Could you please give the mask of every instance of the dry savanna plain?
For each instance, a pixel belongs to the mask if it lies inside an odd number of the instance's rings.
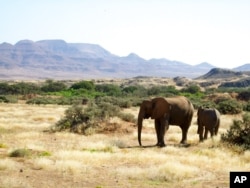
[[[250,171],[250,151],[243,151],[237,148],[231,148],[220,142],[220,135],[228,130],[233,120],[241,118],[241,115],[221,115],[221,127],[217,136],[200,143],[197,133],[197,117],[195,112],[188,134],[188,145],[183,146],[179,144],[181,137],[181,129],[176,126],[170,126],[165,138],[167,146],[163,148],[155,147],[156,138],[153,119],[145,120],[142,132],[142,143],[144,147],[139,147],[137,139],[137,128],[135,123],[131,123],[125,122],[118,118],[114,118],[110,120],[121,126],[124,131],[109,132],[100,134],[94,134],[87,136],[71,133],[67,131],[59,132],[53,132],[47,131],[59,120],[63,117],[65,110],[70,106],[56,105],[33,105],[26,104],[22,101],[14,104],[0,103],[0,187],[4,188],[23,187],[27,188],[34,187],[76,187],[97,188],[120,187],[151,187],[192,188],[208,188],[212,187],[223,188],[229,187],[229,171]],[[13,158],[10,154],[18,150],[23,150],[29,154]],[[133,114],[136,118],[140,107],[132,107],[124,111]]]

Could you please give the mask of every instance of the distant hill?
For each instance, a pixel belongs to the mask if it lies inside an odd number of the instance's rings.
[[[250,64],[244,64],[244,65],[237,67],[232,70],[237,71],[244,71],[248,70],[249,72],[250,68]]]
[[[181,77],[194,78],[204,74],[215,67],[207,63],[203,63],[193,66],[182,62],[165,59],[154,59],[146,60],[134,53],[129,54],[128,56],[122,57],[113,54],[96,44],[78,43],[68,43],[62,40],[43,40],[35,42],[30,40],[21,40],[14,45],[7,43],[0,44],[0,79],[71,79],[96,78],[124,78],[140,76],[148,76],[167,77],[171,78],[179,76]]]
[[[218,79],[237,78],[245,76],[243,72],[235,71],[227,69],[215,68],[212,69],[208,72],[205,74],[201,76],[196,78],[197,79]]]

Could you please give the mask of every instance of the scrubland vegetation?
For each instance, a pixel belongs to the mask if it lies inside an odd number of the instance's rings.
[[[246,88],[242,89],[222,88],[214,89],[202,88],[194,84],[188,85],[177,89],[175,85],[157,86],[146,87],[141,85],[133,85],[101,84],[90,81],[82,81],[70,83],[58,81],[48,80],[43,83],[0,83],[0,177],[1,187],[132,187],[229,187],[229,171],[250,171],[250,127],[249,104],[250,90]],[[181,130],[176,126],[171,126],[166,135],[166,141],[167,147],[163,148],[152,147],[156,142],[153,120],[145,120],[142,132],[142,142],[145,147],[138,147],[136,123],[139,106],[142,100],[156,96],[169,97],[167,96],[183,95],[189,98],[196,108],[201,105],[216,107],[222,114],[221,125],[218,136],[200,143],[197,132],[196,113],[195,114],[188,135],[188,146],[180,146]]]

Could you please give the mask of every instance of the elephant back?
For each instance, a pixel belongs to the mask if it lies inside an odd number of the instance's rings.
[[[198,111],[197,116],[198,114],[198,119],[204,122],[213,122],[217,121],[220,117],[220,114],[218,110],[214,108],[199,108]]]
[[[166,101],[170,104],[171,108],[170,115],[170,124],[181,125],[186,122],[191,122],[193,116],[194,110],[194,108],[192,104],[187,98],[182,96],[177,96],[179,97],[172,97],[166,98]]]

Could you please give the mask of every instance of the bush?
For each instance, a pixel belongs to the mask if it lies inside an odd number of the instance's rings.
[[[154,96],[159,95],[167,97],[175,95],[178,95],[179,93],[179,91],[174,88],[176,87],[172,86],[154,86],[150,88],[147,91],[148,95],[150,96]]]
[[[56,123],[56,126],[57,130],[62,131],[60,130],[70,129],[71,131],[75,131],[75,127],[82,123],[84,123],[88,121],[90,119],[84,114],[83,107],[84,106],[78,105],[73,105],[72,107],[68,108],[65,112],[65,117],[60,120]]]
[[[227,133],[222,134],[221,138],[223,142],[228,142],[228,143],[237,145],[249,150],[250,148],[250,114],[248,113],[247,113],[243,115],[243,120],[234,120],[233,125],[231,125],[229,131],[228,129]]]
[[[101,102],[97,103],[92,102],[88,103],[88,106],[84,110],[82,105],[74,105],[65,111],[65,116],[57,122],[54,128],[55,131],[60,131],[68,129],[72,132],[82,133],[84,134],[88,134],[91,132],[93,133],[98,128],[101,123],[107,120],[111,117],[118,116],[120,109],[119,107],[106,102]]]
[[[4,96],[0,96],[0,102],[8,103],[10,101]]]
[[[66,89],[66,85],[62,82],[56,82],[52,80],[46,80],[46,81],[45,85],[41,87],[41,91],[46,92],[56,92],[61,91]]]
[[[109,119],[111,117],[118,116],[116,115],[120,112],[120,108],[119,107],[107,102],[99,101],[101,102],[94,103],[94,102],[89,104],[87,108],[86,107],[85,112],[90,119],[101,120],[101,121]]]
[[[0,83],[0,95],[7,95],[22,94],[22,95],[30,93],[38,93],[40,92],[40,88],[36,85],[32,83],[26,83],[22,82],[13,84],[9,84],[4,82],[5,83]]]
[[[243,105],[243,110],[246,111],[250,111],[250,101],[249,101]]]
[[[72,132],[81,133],[87,135],[95,133],[96,131],[101,132],[109,129],[111,125],[112,126],[115,126],[111,123],[109,123],[110,118],[115,116],[121,118],[122,120],[135,123],[136,121],[133,115],[131,114],[121,113],[121,110],[119,106],[111,104],[111,103],[99,99],[97,100],[88,102],[88,107],[84,109],[82,105],[74,105],[65,111],[65,113],[64,117],[57,122],[53,128],[52,126],[52,131],[58,131],[69,130]],[[103,98],[106,99],[110,99],[108,98]],[[105,127],[102,126],[104,125]]]
[[[237,97],[238,100],[242,100],[247,101],[250,99],[250,91],[243,91],[239,93]]]
[[[11,157],[27,157],[31,155],[30,150],[26,149],[15,149],[17,150],[13,150],[9,155]]]
[[[39,104],[37,105],[44,104],[52,104],[65,105],[80,104],[82,102],[82,98],[80,97],[67,97],[69,98],[63,97],[35,97],[37,98],[33,98],[26,101],[26,104]]]
[[[234,100],[228,99],[230,100],[225,100],[221,102],[218,103],[217,108],[222,114],[238,114],[242,112],[242,105],[238,102],[235,100]]]
[[[138,91],[138,87],[136,86],[128,86],[124,88],[123,87],[122,92],[128,94],[133,94],[137,89]]]
[[[79,82],[78,82],[72,85],[70,88],[75,89],[84,89],[93,91],[95,88],[95,86],[93,82],[91,81],[81,81]]]
[[[109,96],[121,96],[122,92],[120,87],[116,85],[110,84],[103,84],[101,85],[96,85],[96,91],[103,93],[104,93]]]
[[[130,108],[132,105],[132,101],[128,98],[113,97],[109,96],[104,96],[106,97],[96,97],[95,102],[98,104],[102,102],[104,102],[112,104],[116,106],[119,106],[121,108]]]
[[[217,107],[215,103],[212,101],[207,100],[203,100],[198,97],[189,97],[189,98],[193,105],[195,109],[197,109],[201,106],[211,108],[215,108]]]
[[[133,114],[127,113],[120,113],[118,114],[119,118],[120,118],[125,121],[128,122],[136,123],[136,120]]]
[[[201,90],[199,86],[194,84],[189,86],[186,88],[184,88],[180,91],[189,93],[194,94],[199,93]]]

